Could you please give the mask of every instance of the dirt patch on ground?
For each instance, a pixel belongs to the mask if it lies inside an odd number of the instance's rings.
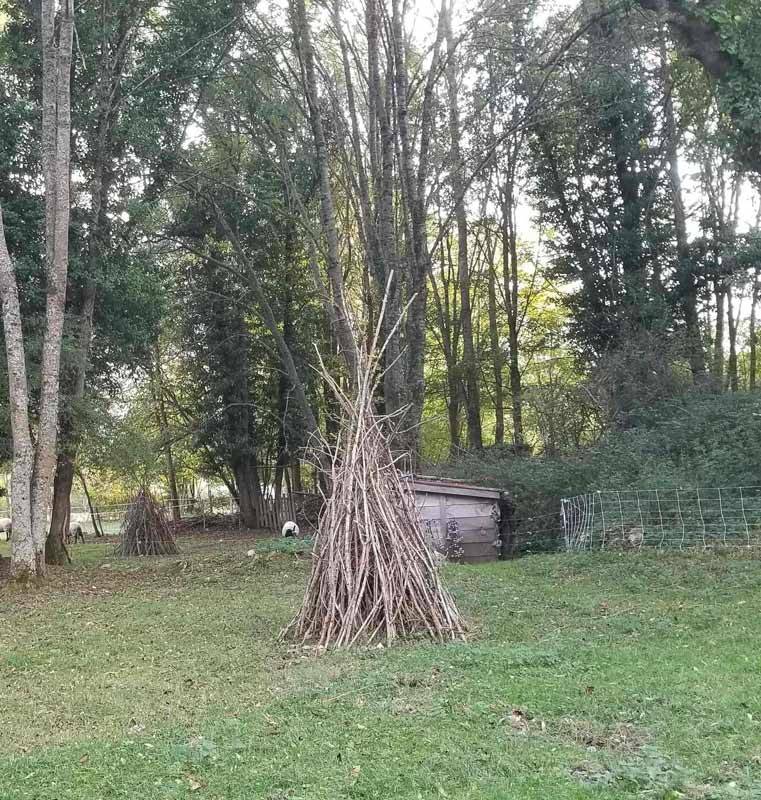
[[[521,709],[515,708],[500,721],[508,724],[514,733],[526,735],[539,735],[571,742],[590,751],[607,751],[624,755],[637,754],[650,740],[646,732],[629,723],[618,723],[606,725],[591,720],[566,717],[554,721],[540,719]]]
[[[563,718],[554,726],[558,735],[590,750],[606,750],[619,753],[637,753],[649,740],[647,734],[640,729],[628,723],[618,723],[608,726],[604,726],[589,720],[581,720],[573,718]]]

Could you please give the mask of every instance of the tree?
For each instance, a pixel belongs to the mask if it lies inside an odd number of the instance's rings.
[[[30,395],[25,362],[25,347],[17,280],[0,222],[0,287],[8,366],[13,446],[12,511],[14,526],[11,571],[16,578],[45,575],[44,547],[47,530],[48,492],[55,465],[58,420],[60,363],[68,266],[70,141],[71,133],[71,96],[70,81],[74,20],[74,0],[64,0],[57,15],[55,0],[42,0],[41,15],[42,73],[42,159],[45,193],[46,316],[40,372],[41,382],[36,442],[31,439]]]
[[[479,450],[483,445],[481,425],[480,378],[474,343],[471,303],[470,266],[468,258],[468,225],[465,204],[465,167],[460,148],[461,131],[457,69],[457,51],[452,29],[452,2],[443,9],[447,52],[446,71],[449,119],[451,181],[457,231],[457,268],[460,297],[460,312],[463,346],[462,372],[464,377],[466,414],[469,446]]]
[[[565,76],[555,84],[556,102],[566,103],[569,117],[543,120],[534,128],[533,147],[536,158],[534,171],[537,200],[545,221],[559,233],[553,244],[557,274],[580,283],[571,299],[575,334],[584,352],[595,359],[630,335],[664,325],[664,310],[662,304],[670,225],[664,230],[663,206],[667,199],[662,173],[663,159],[657,109],[660,98],[659,85],[638,65],[637,54],[647,33],[644,29],[622,27],[613,16],[595,22],[570,54]]]
[[[717,84],[722,109],[733,121],[737,157],[751,170],[761,173],[761,3],[756,0],[638,0],[640,7],[659,13],[669,26],[685,55],[699,61],[707,73]]]

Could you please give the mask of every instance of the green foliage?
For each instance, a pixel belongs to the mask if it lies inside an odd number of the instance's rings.
[[[638,50],[653,38],[654,29],[631,17],[614,12],[592,25],[567,56],[567,68],[556,74],[548,89],[563,114],[542,117],[532,130],[533,190],[539,211],[557,234],[548,243],[556,275],[570,283],[566,300],[572,316],[571,335],[585,355],[594,359],[620,344],[632,329],[664,331],[669,318],[667,298],[662,283],[674,258],[670,243],[673,237],[667,175],[663,169],[662,148],[664,125],[661,108],[662,86],[638,65]],[[588,4],[589,16],[595,12],[597,4]]]
[[[722,2],[709,4],[698,12],[716,28],[719,36],[721,49],[729,58],[729,66],[719,85],[719,98],[724,112],[730,116],[736,126],[735,139],[739,158],[757,172],[761,170],[761,2],[757,0],[722,0]]]
[[[0,676],[3,682],[3,735],[0,746],[3,800],[89,800],[94,797],[301,800],[506,800],[678,800],[754,800],[761,790],[756,762],[761,751],[761,693],[755,644],[761,634],[757,563],[751,559],[672,554],[553,556],[473,567],[447,567],[447,578],[472,626],[471,642],[441,647],[417,642],[391,649],[315,654],[277,642],[274,634],[288,621],[299,601],[309,562],[290,553],[245,554],[251,542],[199,540],[183,542],[183,556],[160,563],[114,561],[109,545],[84,544],[77,565],[28,598],[0,588]],[[66,692],[52,677],[66,676]],[[30,696],[39,712],[29,716]],[[77,635],[59,636],[63,626]]]
[[[758,486],[761,472],[761,396],[740,394],[720,395],[696,393],[631,413],[629,428],[609,433],[597,444],[566,456],[526,458],[517,457],[504,450],[491,449],[476,457],[470,456],[439,468],[443,473],[510,491],[516,501],[519,519],[528,524],[534,519],[558,512],[560,498],[590,491],[612,489]],[[538,527],[557,527],[547,522]]]
[[[131,501],[140,488],[158,484],[163,476],[163,466],[160,437],[155,424],[153,407],[144,387],[140,384],[118,400],[111,400],[106,396],[87,396],[75,411],[78,423],[86,433],[77,455],[78,466],[84,472],[93,501],[97,504],[107,505]]]

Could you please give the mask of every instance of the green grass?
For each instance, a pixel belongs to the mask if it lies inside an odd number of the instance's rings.
[[[114,559],[108,544],[77,546],[75,566],[55,571],[44,586],[22,594],[11,586],[0,588],[0,799],[51,800],[125,798],[176,798],[296,800],[459,798],[498,799],[761,798],[761,564],[747,557],[691,554],[555,555],[476,567],[448,567],[445,575],[472,627],[469,643],[438,646],[421,643],[320,655],[278,642],[277,634],[298,606],[309,562],[296,546],[275,541],[258,545],[256,559],[245,556],[251,541],[198,538],[177,558],[147,561]]]

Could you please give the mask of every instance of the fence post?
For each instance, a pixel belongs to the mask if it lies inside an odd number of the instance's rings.
[[[678,515],[681,525],[682,531],[682,535],[680,543],[680,550],[684,548],[684,544],[686,535],[686,528],[682,512],[681,505],[681,501],[679,491],[677,487],[676,494]]]
[[[619,517],[621,532],[621,541],[623,542],[626,538],[626,534],[624,526],[624,519],[623,510],[620,491],[616,490],[617,497],[619,510]]]
[[[698,509],[702,526],[702,531],[703,545],[705,549],[707,547],[706,536],[706,526],[705,519],[703,513],[701,500],[700,495],[700,488],[696,489]]]
[[[589,545],[588,549],[592,550],[594,546],[594,534],[595,512],[595,506],[596,494],[587,494],[588,502],[591,506],[591,513],[588,520],[589,540]]]
[[[642,538],[640,544],[640,549],[643,545],[645,540],[646,528],[645,524],[641,505],[640,492],[638,489],[636,493],[638,513],[639,513],[640,523],[642,534]]]
[[[746,513],[744,501],[743,488],[741,487],[739,488],[740,493],[741,507],[748,547],[752,546],[751,545],[750,538],[750,531]]]
[[[655,491],[657,507],[659,516],[659,520],[661,532],[661,537],[659,545],[659,549],[663,549],[663,545],[665,537],[665,530],[660,499],[659,490],[656,489]]]
[[[722,498],[721,492],[721,488],[718,489],[719,505],[720,513],[723,525],[723,529],[722,540],[724,545],[726,545],[727,526],[726,521],[724,514]]]

